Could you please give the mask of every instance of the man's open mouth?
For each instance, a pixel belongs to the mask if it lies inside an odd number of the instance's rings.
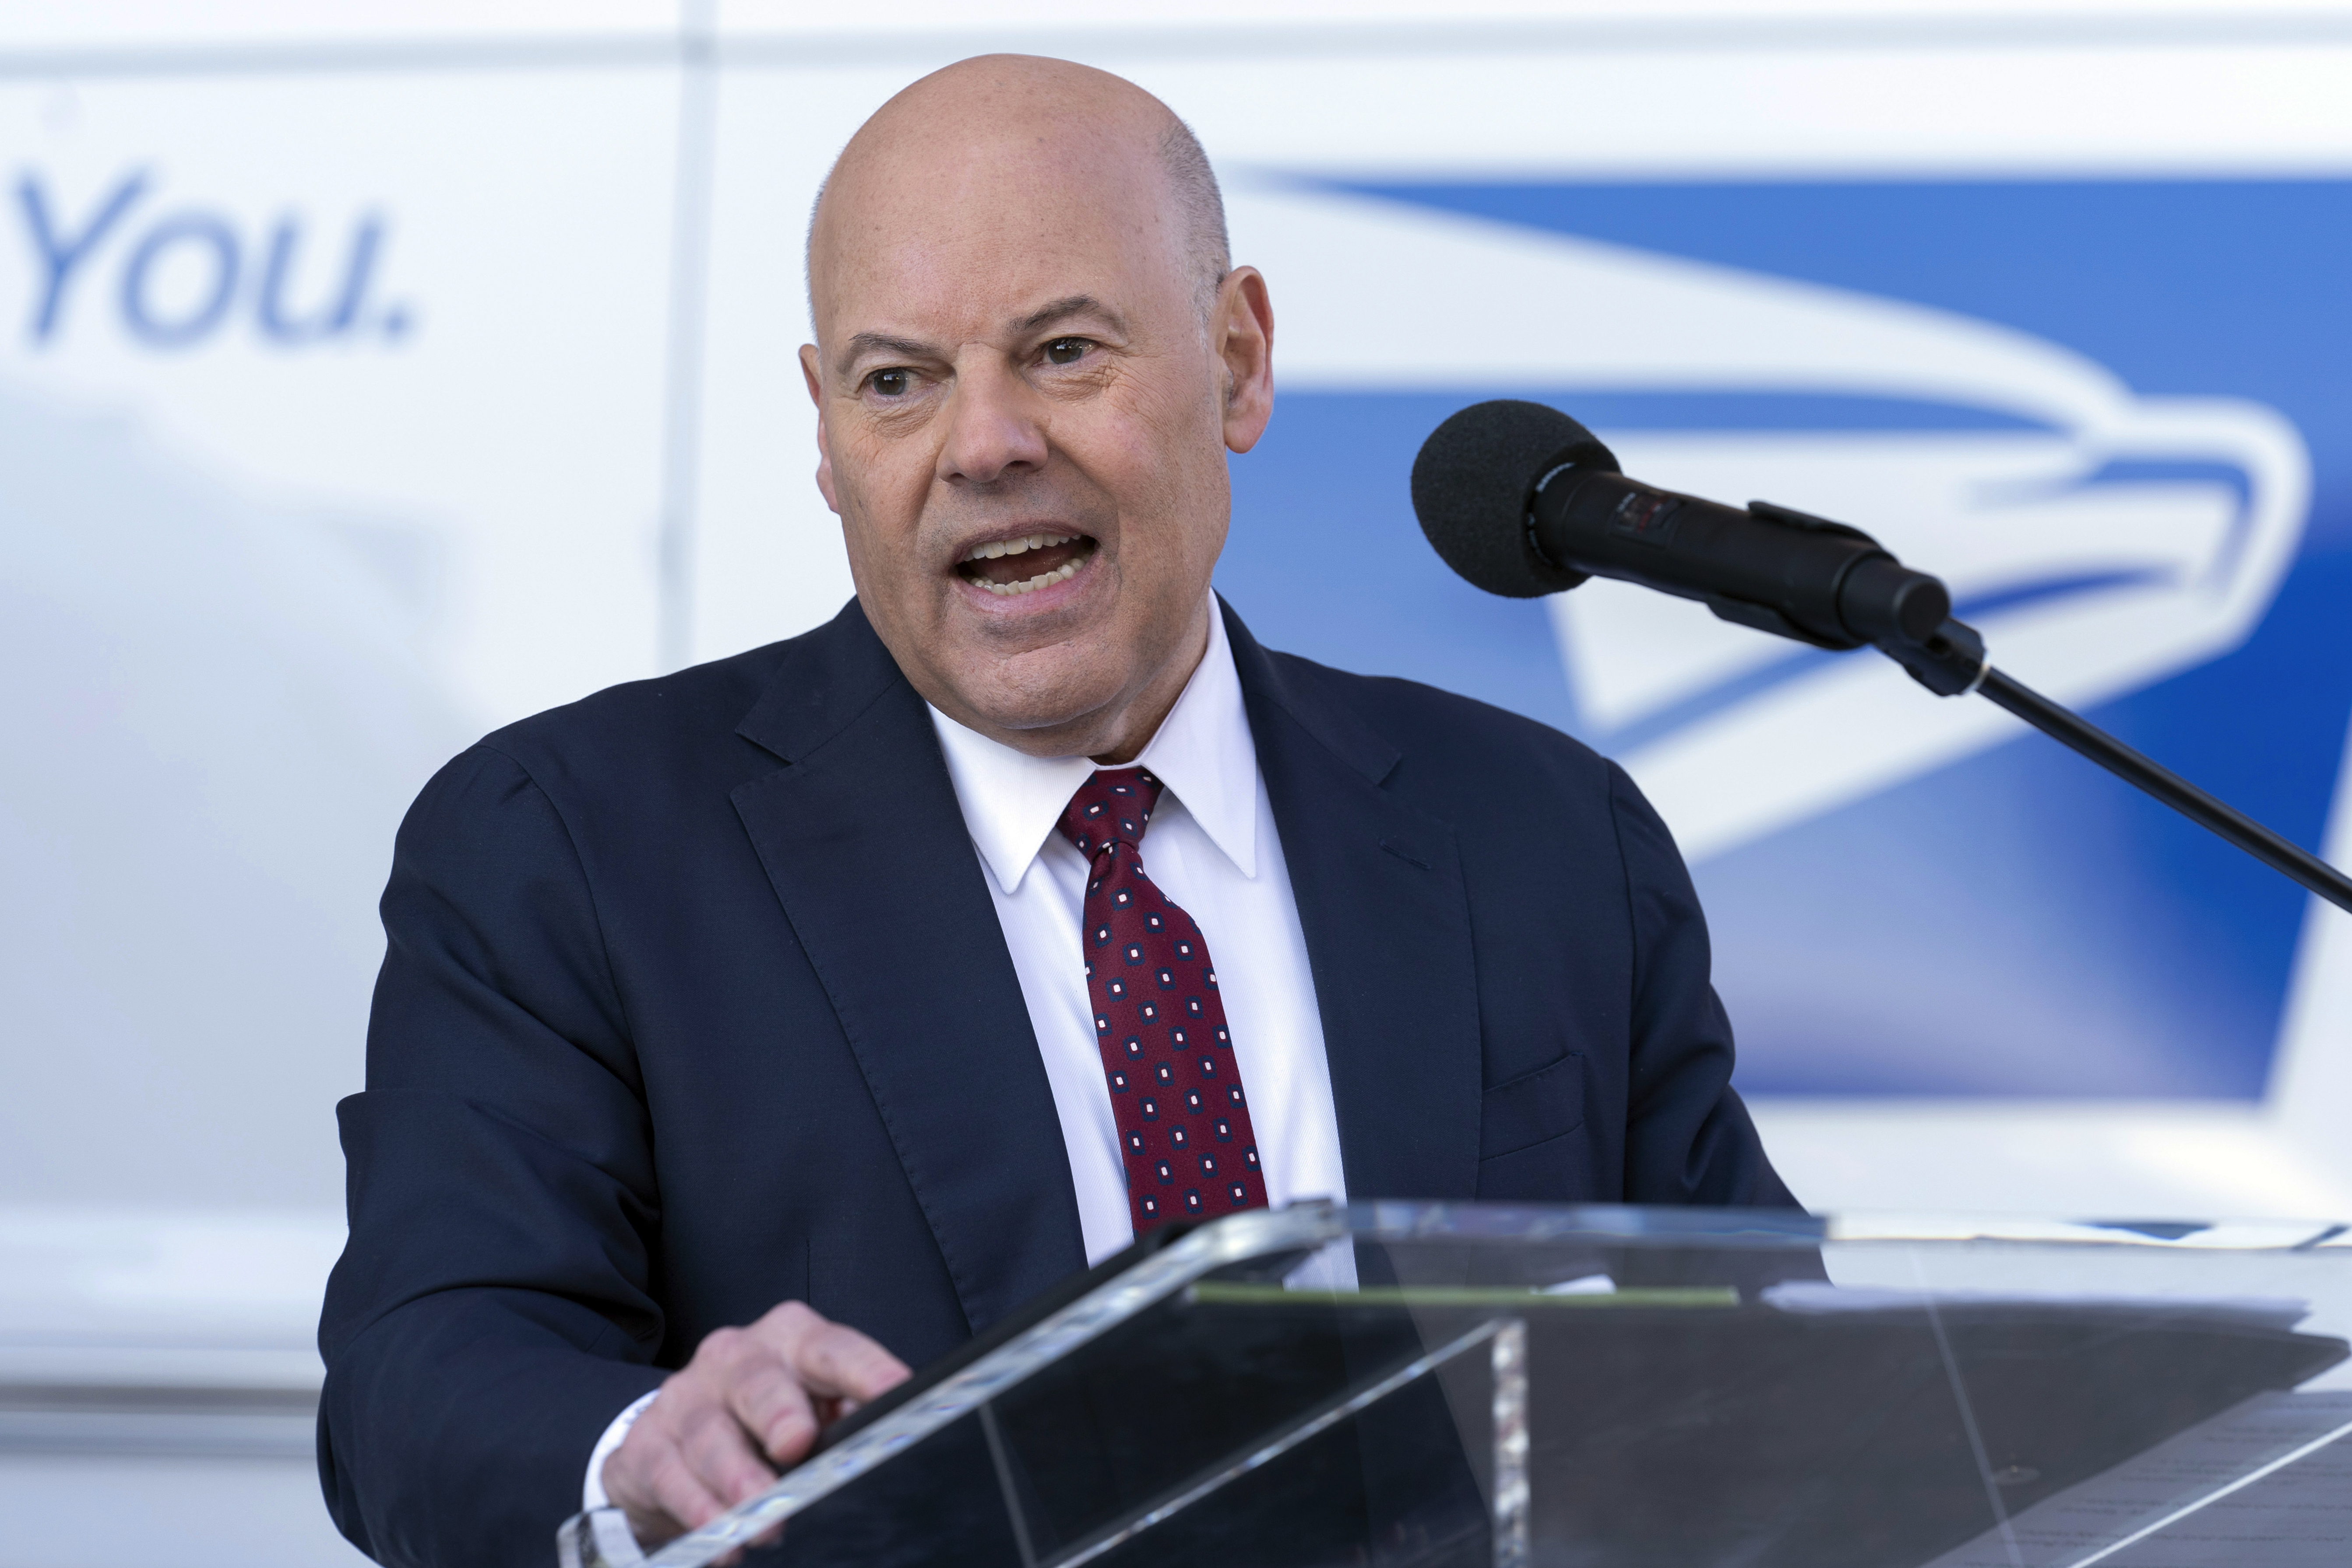
[[[1096,540],[1085,535],[1043,532],[1006,539],[992,540],[974,548],[956,568],[965,579],[1001,597],[1034,592],[1073,576],[1097,548]]]

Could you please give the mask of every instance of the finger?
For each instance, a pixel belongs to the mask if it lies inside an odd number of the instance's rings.
[[[770,1458],[779,1464],[796,1463],[814,1442],[822,1418],[793,1371],[779,1359],[747,1367],[728,1390],[728,1402],[736,1419],[755,1439]]]
[[[653,1461],[646,1476],[656,1505],[682,1531],[696,1529],[725,1511],[726,1504],[703,1483],[690,1468],[682,1450],[674,1445],[665,1445]]]
[[[771,1311],[746,1331],[752,1339],[772,1348],[813,1396],[824,1399],[872,1399],[910,1375],[905,1364],[873,1340],[853,1329],[828,1321],[800,1301],[788,1301]]]
[[[710,1406],[695,1413],[680,1432],[678,1448],[688,1468],[703,1487],[730,1507],[762,1490],[775,1479],[774,1473],[752,1448],[752,1439],[730,1408]]]
[[[604,1464],[602,1479],[608,1502],[623,1510],[639,1542],[660,1543],[691,1527],[666,1508],[657,1476],[665,1457],[675,1446],[666,1435],[657,1437],[650,1422],[642,1420]]]
[[[813,1333],[828,1325],[829,1321],[800,1301],[787,1301],[773,1308],[741,1333],[768,1347],[777,1356],[789,1360],[802,1340]]]
[[[869,1401],[906,1380],[911,1375],[906,1365],[874,1340],[845,1325],[826,1323],[803,1336],[790,1362],[803,1385],[814,1393],[831,1397]]]

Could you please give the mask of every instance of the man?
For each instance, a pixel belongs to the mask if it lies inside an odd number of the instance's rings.
[[[516,1563],[545,1552],[562,1517],[609,1496],[647,1542],[702,1522],[804,1454],[822,1419],[894,1382],[1159,1219],[1316,1196],[1788,1204],[1736,1095],[1698,910],[1666,831],[1614,766],[1535,724],[1406,682],[1354,677],[1263,650],[1209,590],[1230,511],[1225,455],[1252,447],[1270,417],[1272,314],[1263,277],[1228,264],[1215,183],[1189,132],[1158,101],[1119,79],[1062,62],[990,57],[920,80],[875,114],[841,155],[813,222],[808,268],[816,340],[801,364],[820,414],[819,486],[842,520],[858,596],[830,625],[791,642],[596,696],[493,734],[426,787],[398,839],[365,1091],[341,1106],[352,1230],[322,1322],[321,1474],[344,1532],[388,1563]]]

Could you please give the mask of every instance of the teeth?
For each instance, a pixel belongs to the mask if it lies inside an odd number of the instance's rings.
[[[1039,533],[1013,539],[993,541],[973,547],[964,559],[969,561],[1019,554],[1033,549],[1076,542],[1079,536]]]
[[[1081,563],[1072,560],[1056,569],[1021,581],[1003,584],[982,580],[980,585],[997,596],[1012,596],[1033,592],[1075,576]],[[1067,542],[1066,538],[1052,542]],[[1007,549],[1006,553],[1018,553]]]

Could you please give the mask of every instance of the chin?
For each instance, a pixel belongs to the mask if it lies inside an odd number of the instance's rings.
[[[990,679],[963,684],[963,695],[971,707],[991,725],[1003,730],[1040,734],[1069,729],[1073,734],[1072,754],[1093,748],[1078,744],[1092,716],[1105,716],[1116,706],[1124,683],[1107,677],[1101,661],[1085,651],[1063,646],[1024,656],[1022,663],[1051,661],[1052,668],[1014,671],[999,668]]]

